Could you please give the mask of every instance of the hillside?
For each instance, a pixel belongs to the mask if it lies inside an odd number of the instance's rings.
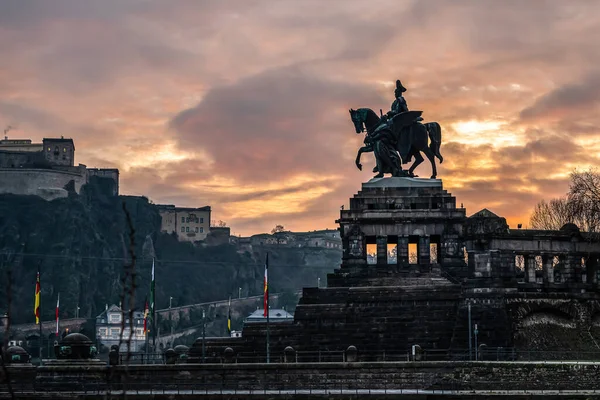
[[[42,320],[53,319],[57,293],[60,292],[61,318],[73,317],[78,304],[80,317],[94,317],[102,311],[106,304],[119,303],[125,262],[129,246],[129,232],[123,207],[129,212],[134,228],[137,281],[136,304],[140,309],[149,291],[152,257],[156,257],[156,286],[157,308],[169,307],[169,297],[173,297],[173,306],[237,297],[241,287],[243,296],[262,294],[265,249],[254,249],[254,253],[237,253],[235,246],[200,247],[178,242],[174,236],[160,233],[160,217],[156,208],[146,198],[122,196],[117,198],[103,195],[104,191],[99,182],[83,187],[82,194],[47,202],[38,197],[6,195],[0,196],[0,313],[4,313],[7,306],[7,269],[12,268],[12,310],[14,323],[32,322],[35,281],[38,265],[41,270],[42,290]],[[324,284],[326,274],[340,264],[341,250],[281,248],[269,246],[271,292],[298,290],[305,286],[316,286],[318,276]]]

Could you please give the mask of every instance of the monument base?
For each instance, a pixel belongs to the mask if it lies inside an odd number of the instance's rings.
[[[436,179],[415,178],[405,177],[385,177],[383,178],[373,178],[367,182],[362,184],[362,188],[433,188],[442,188],[442,179]]]

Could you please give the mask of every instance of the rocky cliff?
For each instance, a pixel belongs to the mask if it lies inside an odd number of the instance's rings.
[[[144,197],[108,196],[100,181],[93,181],[82,189],[81,194],[48,202],[36,196],[0,195],[0,313],[4,313],[7,306],[7,270],[12,270],[12,310],[14,323],[30,322],[33,318],[34,289],[37,268],[41,269],[42,291],[42,319],[53,319],[57,295],[60,291],[61,317],[73,317],[79,304],[81,317],[95,317],[108,304],[118,304],[121,297],[122,283],[130,246],[129,229],[126,220],[126,212],[130,215],[134,231],[134,251],[136,258],[136,304],[140,309],[149,291],[152,259],[155,255],[157,309],[169,307],[169,297],[173,297],[173,306],[237,297],[242,287],[242,296],[259,295],[262,291],[265,251],[270,251],[270,273],[271,291],[294,291],[306,286],[316,286],[318,276],[324,284],[326,273],[339,266],[341,250],[280,248],[275,246],[256,248],[252,252],[238,252],[234,246],[196,247],[188,243],[180,243],[174,236],[160,233],[160,217],[155,206]]]

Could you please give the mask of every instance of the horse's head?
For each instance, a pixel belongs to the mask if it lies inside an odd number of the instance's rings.
[[[366,117],[366,113],[364,109],[359,109],[357,110],[351,109],[349,110],[351,117],[351,119],[354,124],[355,128],[357,134],[364,132],[365,128]]]

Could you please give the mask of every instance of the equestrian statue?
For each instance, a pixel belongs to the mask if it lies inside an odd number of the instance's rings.
[[[432,167],[432,174],[431,179],[435,179],[437,175],[435,160],[436,156],[441,164],[444,160],[440,153],[441,137],[441,126],[436,122],[422,123],[422,111],[409,111],[406,101],[401,93],[406,91],[400,80],[396,80],[395,99],[389,112],[384,115],[379,116],[369,108],[349,109],[350,113],[357,135],[366,131],[364,142],[365,146],[361,147],[358,151],[355,163],[358,169],[363,170],[360,161],[362,153],[373,152],[376,160],[376,166],[373,170],[376,178],[382,178],[387,172],[394,177],[415,177],[414,169],[424,161],[421,152],[430,160]],[[414,155],[415,161],[407,171],[403,171],[401,165],[411,162]]]

